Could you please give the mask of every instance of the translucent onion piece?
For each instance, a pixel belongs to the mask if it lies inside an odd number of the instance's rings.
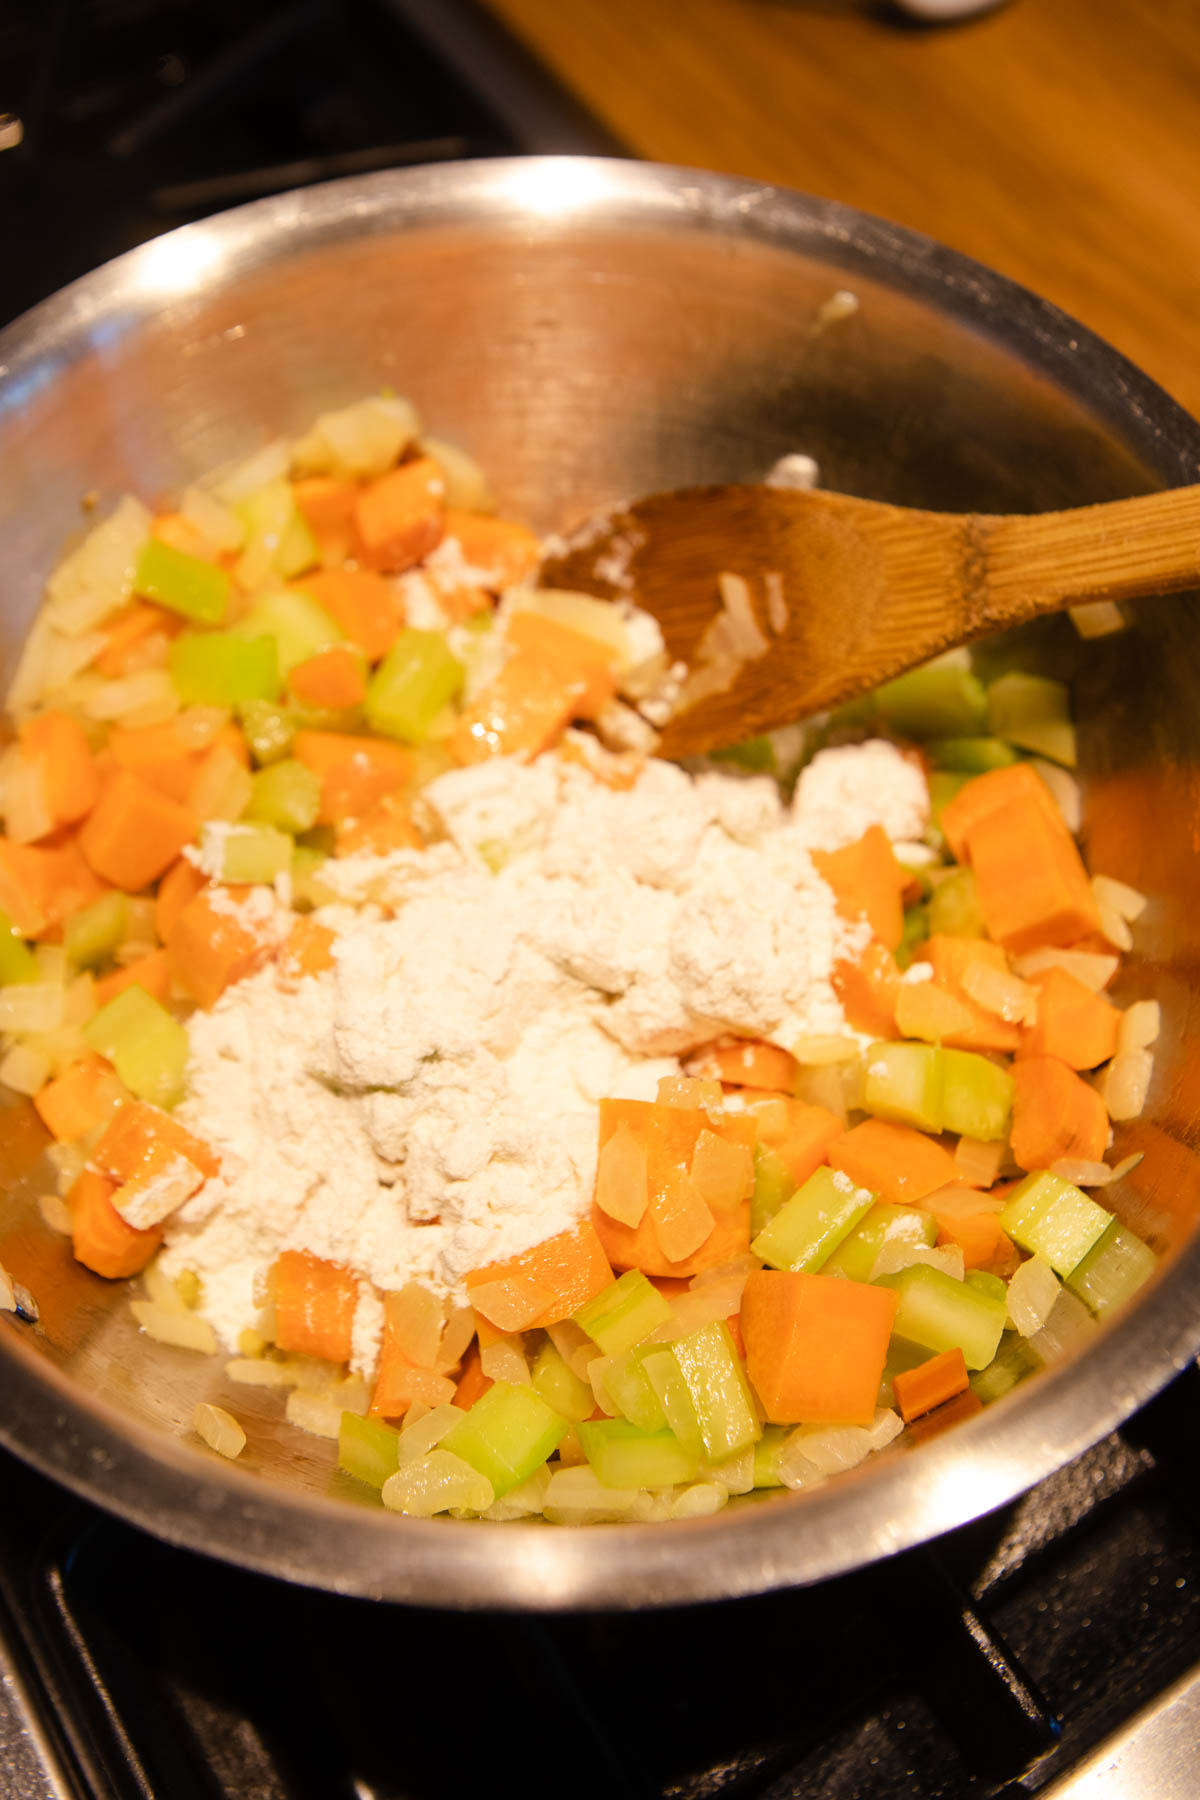
[[[302,474],[330,473],[342,477],[367,478],[381,475],[394,465],[403,451],[417,436],[421,425],[415,408],[406,400],[381,396],[369,396],[346,407],[319,415],[311,429],[295,444],[292,455],[296,471]]]
[[[62,987],[31,983],[0,987],[0,1030],[18,1035],[54,1030],[63,1023],[66,997]]]
[[[853,1468],[892,1441],[903,1428],[898,1414],[890,1409],[879,1408],[870,1427],[812,1425],[799,1427],[788,1436],[780,1452],[778,1471],[787,1486],[815,1485],[807,1470],[811,1467],[821,1479]]]
[[[386,1315],[390,1336],[410,1362],[421,1368],[432,1368],[436,1360],[445,1319],[444,1303],[420,1282],[410,1281],[386,1298]]]
[[[43,612],[37,617],[22,647],[16,670],[9,687],[6,702],[8,710],[18,717],[32,708],[42,697],[47,687],[46,663],[52,641],[57,635]]]
[[[1125,629],[1126,621],[1119,605],[1112,600],[1096,600],[1075,605],[1067,609],[1077,632],[1081,638],[1090,639],[1112,634]]]
[[[289,1423],[312,1435],[335,1440],[339,1435],[343,1408],[338,1397],[297,1387],[289,1393],[286,1405],[286,1415]]]
[[[298,1374],[289,1364],[274,1360],[257,1358],[235,1358],[225,1364],[225,1373],[230,1379],[241,1385],[278,1388],[293,1387],[297,1384]]]
[[[973,1187],[988,1188],[997,1178],[1004,1159],[1005,1146],[1002,1140],[986,1141],[964,1136],[959,1138],[954,1151],[955,1164],[964,1183]]]
[[[754,1192],[754,1173],[752,1152],[747,1146],[732,1143],[705,1128],[699,1135],[693,1153],[691,1168],[692,1179],[704,1203],[717,1212],[728,1212]]]
[[[227,745],[222,744],[213,749],[191,786],[188,796],[188,807],[197,821],[221,821],[231,823],[241,818],[254,790],[252,775]]]
[[[685,1110],[697,1110],[705,1108],[720,1108],[723,1103],[723,1090],[719,1080],[701,1077],[677,1076],[666,1076],[659,1079],[657,1086],[657,1104]]]
[[[48,582],[46,616],[55,629],[71,636],[87,632],[127,601],[131,594],[135,563],[151,529],[151,514],[141,502],[126,495],[111,515],[93,528],[78,547],[58,565]]]
[[[925,1197],[920,1203],[921,1207],[941,1216],[945,1215],[957,1219],[967,1218],[986,1211],[1000,1212],[1006,1203],[1004,1197],[994,1197],[964,1183],[949,1183]]]
[[[1097,1322],[1083,1302],[1065,1289],[1060,1294],[1044,1325],[1027,1342],[1044,1363],[1051,1363],[1092,1338],[1098,1328]]]
[[[596,1205],[608,1216],[632,1228],[640,1224],[648,1203],[647,1147],[623,1121],[601,1148],[598,1159],[595,1198]]]
[[[178,509],[182,517],[218,552],[231,553],[241,549],[245,536],[245,528],[237,513],[203,488],[193,485],[184,490]]]
[[[198,1436],[211,1448],[219,1454],[230,1459],[236,1458],[245,1447],[247,1440],[245,1431],[233,1415],[223,1408],[208,1402],[201,1402],[196,1406],[193,1416],[193,1428]]]
[[[682,1489],[668,1502],[668,1517],[672,1519],[687,1519],[713,1516],[728,1503],[729,1490],[716,1482],[700,1482]]]
[[[406,1423],[399,1436],[398,1455],[400,1462],[407,1462],[423,1456],[436,1447],[452,1428],[466,1416],[464,1410],[450,1403],[443,1403],[421,1413],[419,1417]]]
[[[573,1373],[582,1379],[588,1379],[588,1366],[597,1357],[596,1345],[573,1320],[565,1320],[547,1327],[548,1336]]]
[[[529,1366],[520,1338],[508,1336],[499,1339],[481,1349],[480,1361],[483,1373],[495,1381],[503,1381],[518,1384],[528,1384],[532,1381]]]
[[[1135,921],[1141,916],[1148,903],[1148,897],[1138,890],[1111,876],[1095,875],[1092,879],[1092,888],[1098,903],[1110,907],[1126,920]]]
[[[287,440],[280,438],[271,442],[248,458],[236,464],[224,473],[209,478],[203,486],[225,505],[231,507],[248,498],[258,490],[287,475],[291,459],[291,445]]]
[[[1104,1162],[1093,1162],[1062,1157],[1050,1165],[1050,1172],[1080,1188],[1109,1186],[1114,1177],[1114,1170]]]
[[[163,1271],[156,1259],[148,1265],[141,1276],[146,1297],[162,1310],[178,1314],[185,1314],[189,1311],[174,1280]]]
[[[451,1308],[444,1327],[433,1365],[438,1372],[444,1373],[458,1365],[469,1347],[476,1330],[476,1320],[473,1308],[466,1305]]]
[[[417,1517],[428,1517],[453,1509],[464,1512],[483,1513],[493,1504],[495,1496],[492,1484],[462,1459],[447,1451],[438,1448],[402,1467],[386,1481],[382,1490],[383,1502],[389,1509]]]
[[[492,1325],[506,1334],[518,1333],[529,1328],[551,1305],[554,1294],[541,1286],[530,1276],[518,1273],[501,1279],[475,1284],[471,1287],[471,1298],[476,1311]]]
[[[1042,948],[1013,959],[1015,973],[1025,978],[1052,967],[1061,967],[1097,993],[1106,987],[1115,974],[1119,965],[1119,957],[1104,954],[1052,948]]]
[[[1142,1162],[1145,1153],[1137,1150],[1121,1160],[1112,1170],[1112,1178],[1114,1182],[1121,1180]]]
[[[16,1312],[17,1300],[13,1280],[4,1267],[0,1264],[0,1311]]]
[[[179,694],[168,672],[162,668],[149,668],[112,680],[90,676],[80,677],[75,685],[72,697],[86,718],[103,722],[119,722],[134,728],[168,722],[180,709]]]
[[[726,622],[726,641],[733,656],[743,661],[754,660],[768,652],[769,643],[758,624],[754,611],[749,585],[744,578],[731,572],[722,572],[718,577],[718,585]]]
[[[495,512],[496,500],[485,473],[475,459],[459,446],[437,437],[423,435],[419,441],[420,451],[437,462],[446,482],[446,504],[455,509],[480,512]]]
[[[143,1330],[151,1337],[162,1343],[211,1355],[216,1353],[218,1346],[215,1330],[207,1321],[190,1312],[175,1313],[149,1300],[135,1300],[130,1301],[131,1310]]]
[[[194,704],[184,708],[176,717],[174,730],[182,748],[191,753],[207,749],[230,718],[229,709],[215,705]]]
[[[743,1452],[712,1466],[710,1471],[711,1481],[729,1493],[741,1494],[752,1491],[754,1484],[754,1447],[752,1446]]]
[[[494,1502],[483,1516],[492,1521],[509,1521],[541,1514],[551,1478],[550,1470],[544,1465],[525,1481]]]
[[[1101,1073],[1098,1086],[1110,1118],[1116,1121],[1132,1119],[1140,1115],[1145,1104],[1153,1067],[1153,1056],[1150,1050],[1144,1048],[1119,1052]]]
[[[344,1379],[335,1391],[335,1398],[342,1411],[349,1412],[361,1417],[366,1416],[369,1409],[371,1395],[365,1378],[358,1374],[353,1374]]]
[[[44,765],[40,762],[26,762],[18,760],[8,768],[4,784],[4,812],[7,836],[16,843],[31,843],[51,832],[54,823],[47,800]]]
[[[858,1040],[847,1036],[809,1034],[795,1041],[790,1047],[791,1055],[802,1064],[816,1067],[856,1062],[860,1057],[861,1052]]]
[[[40,1216],[49,1229],[64,1236],[71,1236],[73,1229],[72,1214],[64,1199],[56,1194],[42,1193],[37,1200]]]
[[[1101,932],[1105,939],[1121,951],[1127,951],[1132,947],[1133,939],[1128,922],[1114,907],[1098,898],[1097,907]]]
[[[962,988],[976,1004],[1010,1024],[1027,1020],[1036,1002],[1036,991],[1018,977],[978,959],[968,964],[961,978]]]
[[[60,1195],[67,1194],[86,1166],[87,1154],[79,1145],[70,1143],[56,1143],[48,1146],[45,1152],[46,1158],[55,1171],[56,1185]]]
[[[971,1012],[957,997],[929,982],[901,982],[896,994],[895,1015],[897,1029],[902,1036],[934,1042],[967,1032],[973,1024]]]
[[[1009,1283],[1007,1300],[1009,1321],[1022,1336],[1028,1338],[1040,1331],[1054,1308],[1063,1290],[1055,1272],[1041,1257],[1033,1256],[1018,1267]]]
[[[628,1519],[636,1514],[640,1508],[642,1490],[609,1488],[600,1484],[589,1464],[582,1464],[552,1472],[542,1507],[546,1518],[556,1523],[579,1524]]]
[[[926,1264],[947,1274],[956,1280],[962,1281],[965,1273],[964,1256],[960,1247],[952,1245],[936,1248],[898,1238],[887,1238],[882,1244],[871,1271],[870,1280],[874,1282],[884,1275],[894,1273],[916,1264]]]
[[[1146,1049],[1157,1041],[1161,1024],[1161,1008],[1158,1000],[1140,1000],[1131,1004],[1123,1013],[1118,1031],[1118,1053],[1122,1053]]]
[[[50,1058],[42,1051],[23,1044],[14,1044],[0,1060],[0,1081],[16,1092],[30,1097],[38,1092],[49,1077],[51,1066]]]

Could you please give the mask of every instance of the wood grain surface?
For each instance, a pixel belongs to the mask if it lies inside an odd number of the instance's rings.
[[[965,24],[920,27],[884,6],[823,0],[487,0],[488,5],[638,156],[706,167],[791,185],[841,200],[929,233],[1033,287],[1113,342],[1194,412],[1200,412],[1200,4],[1195,0],[1015,0]]]

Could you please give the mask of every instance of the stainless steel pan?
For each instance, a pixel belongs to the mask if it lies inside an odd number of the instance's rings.
[[[754,478],[790,448],[815,454],[830,486],[932,507],[1034,510],[1197,479],[1200,427],[1115,353],[1045,303],[942,247],[842,207],[744,181],[626,163],[548,159],[461,165],[370,177],[274,198],[169,235],[95,272],[0,334],[0,634],[9,667],[50,567],[81,520],[82,495],[167,494],[198,472],[385,382],[415,399],[433,429],[468,446],[496,478],[505,507],[555,528],[618,496],[684,483]],[[710,1521],[586,1530],[408,1521],[365,1506],[332,1471],[329,1447],[278,1425],[272,1397],[223,1385],[220,1365],[137,1337],[122,1289],[87,1275],[38,1221],[40,1131],[23,1106],[0,1116],[0,1259],[33,1289],[42,1309],[38,1328],[0,1318],[0,1440],[46,1472],[166,1538],[260,1569],[345,1592],[460,1606],[646,1606],[815,1581],[936,1534],[1008,1499],[1109,1431],[1200,1348],[1199,988],[1200,984],[1200,613],[1193,597],[1143,604],[1130,631],[1089,648],[1076,681],[1086,793],[1086,833],[1094,865],[1152,893],[1121,995],[1160,994],[1167,1016],[1147,1118],[1123,1129],[1119,1147],[1146,1151],[1121,1200],[1128,1221],[1167,1250],[1163,1271],[1132,1309],[1075,1361],[1048,1372],[967,1425],[818,1492],[737,1504]],[[222,1398],[246,1421],[251,1444],[238,1466],[223,1464],[187,1436],[200,1397]],[[1056,624],[1026,652],[1054,664],[1075,655],[1070,625]],[[858,313],[830,321],[820,310],[838,288],[858,295]]]

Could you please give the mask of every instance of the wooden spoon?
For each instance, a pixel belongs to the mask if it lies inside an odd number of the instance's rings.
[[[652,495],[592,522],[542,565],[540,585],[632,597],[659,620],[670,655],[693,664],[705,633],[722,607],[717,576],[727,572],[744,579],[766,651],[735,666],[728,689],[699,699],[667,723],[661,753],[677,757],[727,745],[844,701],[956,644],[1092,599],[1122,600],[1200,584],[1200,486],[1186,487],[1075,509],[1034,515],[941,514],[877,503],[835,493],[752,486],[712,486]]]

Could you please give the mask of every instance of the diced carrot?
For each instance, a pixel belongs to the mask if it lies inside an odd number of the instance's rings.
[[[858,1185],[873,1191],[880,1200],[903,1205],[918,1205],[924,1197],[958,1178],[953,1155],[935,1140],[920,1131],[905,1125],[870,1117],[844,1133],[829,1149],[826,1159],[833,1168],[842,1170]]]
[[[207,884],[207,877],[185,857],[180,857],[160,880],[155,899],[155,925],[159,940],[165,944],[169,939],[180,915],[188,904]]]
[[[963,1350],[956,1346],[934,1356],[910,1370],[898,1373],[892,1383],[897,1409],[906,1424],[968,1389],[968,1377]]]
[[[470,584],[460,584],[451,588],[440,583],[438,590],[438,601],[443,611],[453,623],[464,623],[481,614],[492,610],[493,604],[492,596],[484,589]]]
[[[1020,1058],[1011,1067],[1015,1083],[1011,1137],[1012,1154],[1019,1167],[1028,1171],[1046,1168],[1059,1159],[1102,1161],[1109,1139],[1109,1119],[1101,1096],[1065,1063],[1045,1055]]]
[[[304,704],[333,711],[348,710],[361,704],[366,694],[366,676],[363,660],[350,649],[339,645],[320,652],[293,667],[287,677],[288,685],[294,696]]]
[[[318,822],[331,825],[347,818],[360,818],[372,812],[385,797],[402,792],[411,784],[415,763],[412,752],[395,743],[375,738],[306,730],[294,733],[292,755],[321,778],[322,788]]]
[[[507,620],[506,635],[518,654],[531,656],[554,670],[562,682],[576,694],[576,716],[592,717],[612,698],[615,691],[617,654],[613,647],[544,615],[528,610],[516,610]]]
[[[68,1067],[63,1073],[46,1084],[33,1099],[34,1106],[47,1128],[57,1140],[71,1142],[82,1138],[106,1120],[115,1108],[125,1103],[127,1096],[111,1065],[102,1057],[89,1053]]]
[[[689,1278],[658,1276],[649,1277],[651,1284],[660,1295],[669,1302],[678,1299],[690,1291],[691,1282]]]
[[[318,975],[334,966],[332,948],[336,933],[308,916],[301,916],[295,921],[279,953],[279,970],[287,977],[296,979]]]
[[[834,964],[832,983],[851,1027],[879,1038],[890,1038],[896,1035],[895,1002],[902,974],[891,950],[873,938],[856,960],[843,959]]]
[[[162,1243],[163,1233],[161,1226],[140,1230],[128,1225],[111,1203],[117,1184],[96,1170],[88,1168],[81,1173],[66,1199],[71,1213],[73,1252],[76,1259],[95,1273],[110,1279],[128,1278],[144,1269]]]
[[[1057,832],[1070,836],[1061,813],[1046,783],[1029,763],[1019,762],[985,773],[969,781],[940,812],[940,826],[953,856],[960,862],[970,861],[969,838],[974,827],[993,812],[1015,801],[1028,802],[1038,808]]]
[[[92,1152],[92,1163],[117,1180],[129,1181],[142,1169],[149,1154],[157,1147],[164,1147],[173,1154],[185,1158],[206,1178],[219,1174],[220,1160],[207,1144],[190,1132],[170,1114],[144,1101],[132,1100],[121,1106]]]
[[[889,951],[898,948],[903,934],[903,913],[902,896],[909,878],[896,859],[891,843],[881,826],[873,825],[855,842],[835,851],[812,851],[812,860],[816,870],[833,890],[840,914],[850,919],[866,918],[876,939]]]
[[[513,654],[496,676],[464,711],[447,742],[457,762],[467,766],[495,756],[521,755],[530,759],[548,747],[572,719],[575,697],[562,683],[557,673],[536,658]]]
[[[107,746],[118,768],[135,774],[176,802],[185,803],[200,762],[198,754],[185,750],[178,737],[174,721],[160,725],[137,728],[114,727],[110,732]]]
[[[137,893],[164,872],[196,833],[192,813],[134,774],[123,770],[109,783],[79,832],[79,846],[90,867],[103,879],[128,892]]]
[[[413,819],[412,810],[407,801],[394,794],[386,796],[368,812],[360,817],[342,820],[334,825],[336,854],[340,857],[358,854],[384,855],[393,850],[405,848],[421,849],[425,842]]]
[[[471,1346],[464,1361],[461,1375],[455,1390],[453,1404],[467,1411],[493,1384],[492,1378],[483,1373],[479,1348],[476,1344]]]
[[[1118,1009],[1063,968],[1051,967],[1030,976],[1031,984],[1038,989],[1036,1022],[1022,1031],[1018,1056],[1050,1055],[1076,1070],[1093,1069],[1116,1053],[1121,1015]]]
[[[774,1045],[754,1040],[723,1040],[710,1046],[688,1064],[693,1074],[712,1077],[728,1085],[778,1091],[791,1096],[799,1067],[790,1053]]]
[[[429,1408],[455,1400],[457,1390],[455,1380],[434,1370],[413,1365],[395,1343],[389,1343],[386,1332],[369,1412],[372,1417],[400,1418],[416,1400]]]
[[[1045,945],[1068,946],[1100,928],[1099,912],[1079,851],[1060,820],[1053,823],[1039,803],[1027,796],[994,809],[968,829],[967,850],[975,872],[979,909],[989,936],[1015,954]]]
[[[970,1269],[989,1269],[999,1256],[1011,1248],[1011,1242],[1000,1227],[998,1213],[989,1210],[939,1222],[938,1244],[954,1246],[962,1250],[965,1268]]]
[[[491,577],[490,585],[498,589],[519,584],[527,580],[537,568],[541,555],[541,544],[536,535],[516,522],[490,515],[448,507],[445,514],[446,534],[458,541],[464,560],[471,568]]]
[[[353,1320],[358,1301],[359,1281],[353,1271],[320,1258],[307,1251],[288,1250],[278,1255],[271,1274],[276,1317],[276,1343],[281,1350],[319,1357],[336,1363],[346,1363],[351,1356]]]
[[[219,728],[212,740],[209,750],[221,747],[234,757],[244,768],[249,769],[253,763],[248,741],[242,727],[232,720],[226,720]]]
[[[390,648],[404,623],[403,605],[382,576],[373,570],[329,568],[309,575],[296,584],[325,610],[372,663],[379,660]]]
[[[965,1391],[960,1393],[930,1413],[920,1416],[908,1429],[908,1442],[912,1445],[918,1445],[963,1422],[983,1410],[983,1403],[970,1387]]]
[[[356,497],[353,510],[354,525],[363,560],[371,567],[388,572],[401,572],[422,561],[438,545],[445,533],[445,479],[433,459],[424,457],[394,469],[363,487]]]
[[[210,1008],[230,984],[242,979],[267,962],[274,946],[269,926],[249,916],[243,904],[251,890],[243,888],[221,888],[218,894],[206,889],[192,898],[176,919],[166,946],[173,980],[204,1008]]]
[[[48,922],[47,862],[46,853],[34,845],[15,843],[4,837],[0,837],[0,906],[23,936],[36,937],[44,931]]]
[[[806,1181],[825,1158],[829,1148],[842,1134],[844,1123],[830,1108],[764,1091],[743,1090],[742,1097],[757,1125],[759,1140],[785,1163],[798,1185]]]
[[[100,674],[110,678],[120,677],[128,671],[136,651],[149,639],[159,633],[170,638],[182,626],[182,620],[175,618],[162,608],[147,601],[135,601],[111,616],[101,628],[106,641],[104,647],[96,657],[94,667]]]
[[[612,1271],[597,1230],[584,1219],[578,1225],[516,1256],[471,1272],[465,1279],[469,1297],[477,1312],[505,1332],[547,1326],[569,1317],[612,1280]],[[528,1312],[523,1324],[515,1323]]]
[[[80,820],[90,811],[100,792],[100,781],[87,735],[78,720],[60,711],[50,710],[27,719],[20,727],[20,746],[23,760],[40,766],[44,798],[53,830]]]
[[[950,1047],[983,1051],[987,1050],[1014,1051],[1021,1041],[1021,1028],[979,1005],[963,987],[963,977],[972,966],[981,963],[1003,972],[1008,971],[1008,960],[1003,947],[984,939],[933,933],[928,940],[921,955],[933,967],[935,985],[953,996],[972,1018],[970,1024],[945,1035],[942,1041]]]
[[[866,1425],[872,1420],[898,1299],[894,1290],[817,1274],[759,1270],[747,1278],[740,1314],[749,1376],[768,1420],[777,1423],[838,1423]]]
[[[153,518],[150,535],[184,554],[208,561],[218,561],[218,556],[214,548],[200,530],[188,519],[178,512],[167,512]]]
[[[97,980],[95,987],[96,1006],[104,1006],[131,985],[141,985],[153,998],[165,1003],[169,996],[170,982],[170,966],[166,950],[159,947],[136,961]]]
[[[318,534],[347,530],[352,522],[355,503],[360,490],[357,483],[329,476],[317,476],[300,479],[291,484],[295,502],[310,528]]]
[[[81,852],[79,832],[64,834],[37,847],[41,857],[45,894],[44,907],[48,929],[40,935],[59,935],[57,929],[65,918],[103,896],[110,888],[91,868]]]

